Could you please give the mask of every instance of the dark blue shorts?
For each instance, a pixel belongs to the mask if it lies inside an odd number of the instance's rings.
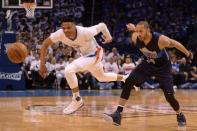
[[[159,82],[161,88],[164,92],[169,93],[174,93],[173,86],[173,79],[171,71],[171,65],[170,61],[166,61],[165,64],[160,67],[157,67],[155,66],[151,63],[145,62],[147,61],[142,61],[131,73],[129,77],[133,77],[137,82],[138,85],[143,83],[149,79],[153,76],[155,76]]]

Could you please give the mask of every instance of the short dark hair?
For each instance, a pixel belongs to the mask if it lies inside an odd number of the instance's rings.
[[[150,26],[148,22],[146,21],[141,21],[136,24],[138,25],[145,25],[143,26],[150,29]]]
[[[66,22],[74,22],[75,24],[75,20],[73,16],[65,16],[67,17],[63,17],[61,20],[61,23]]]

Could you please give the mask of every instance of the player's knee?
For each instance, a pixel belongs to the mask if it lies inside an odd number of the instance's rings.
[[[175,93],[165,93],[165,97],[168,102],[170,102],[174,100],[175,99],[174,94]]]
[[[135,87],[133,86],[137,84],[137,79],[136,81],[135,77],[133,77],[129,76],[126,80],[122,87],[123,89],[121,96],[121,98],[128,100],[130,95],[131,89]]]
[[[101,82],[106,82],[106,79],[103,77],[99,76],[95,76],[98,81]]]
[[[134,76],[130,75],[125,81],[124,87],[125,85],[127,87],[128,86],[132,87],[138,83],[136,78]]]
[[[74,68],[70,65],[68,65],[65,69],[65,77],[66,77],[72,74],[72,73],[76,73],[75,72]]]
[[[70,73],[72,69],[70,66],[67,66],[65,69],[65,74]]]

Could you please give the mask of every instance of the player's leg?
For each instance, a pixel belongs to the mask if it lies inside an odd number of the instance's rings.
[[[121,81],[125,82],[125,81],[128,76],[124,75],[120,75],[115,73],[105,73],[103,69],[103,64],[101,62],[103,55],[103,49],[101,48],[97,48],[97,51],[96,56],[91,57],[90,55],[89,58],[92,58],[93,62],[93,64],[92,64],[89,66],[88,66],[87,70],[90,71],[93,76],[97,78],[98,81],[102,82],[117,81]]]
[[[185,126],[186,124],[186,119],[184,115],[181,111],[179,103],[175,97],[174,92],[173,85],[173,81],[172,74],[171,76],[170,74],[166,77],[159,78],[160,87],[161,87],[164,93],[166,99],[171,106],[173,108],[177,115],[177,118],[178,126]]]
[[[177,121],[179,126],[183,126],[186,125],[186,120],[184,115],[181,111],[179,103],[175,97],[174,95],[173,82],[173,77],[171,73],[171,65],[170,61],[164,65],[159,71],[158,69],[156,73],[155,74],[155,75],[158,79],[160,86],[164,93],[166,99],[171,106],[177,114]]]
[[[140,65],[136,67],[136,68],[128,77],[125,82],[122,86],[122,90],[123,89],[119,100],[119,104],[116,110],[113,114],[107,114],[112,122],[116,125],[120,125],[121,123],[121,115],[123,111],[125,105],[130,96],[131,89],[134,88],[134,85],[143,83],[145,81],[149,78],[150,78],[151,74],[149,70],[146,65],[142,64],[140,64]]]
[[[88,68],[88,72],[89,70],[93,76],[96,77],[97,80],[101,82],[117,81],[121,81],[125,82],[125,81],[128,76],[124,75],[116,74],[117,73],[107,72],[109,73],[104,72],[103,68],[103,64],[100,62],[96,64],[95,64]]]
[[[93,66],[95,62],[95,58],[93,57],[87,57],[83,56],[75,60],[71,63],[65,68],[65,77],[67,81],[69,86],[71,89],[73,95],[72,102],[62,111],[66,114],[70,114],[74,112],[78,109],[83,105],[83,101],[80,95],[79,91],[78,80],[76,74],[76,73],[80,71],[84,71],[87,70]]]
[[[83,57],[81,57],[75,60],[71,63],[65,68],[65,77],[72,92],[73,96],[72,101],[63,111],[64,114],[70,114],[74,112],[82,106],[83,106],[83,101],[80,95],[79,91],[78,80],[76,74],[78,72],[82,70],[80,64],[81,62],[82,64],[84,60]]]

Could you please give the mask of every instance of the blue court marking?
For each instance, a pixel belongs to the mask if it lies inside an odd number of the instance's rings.
[[[50,89],[52,90],[28,90],[12,91],[0,91],[0,97],[27,97],[32,96],[30,97],[43,96],[70,96],[72,95],[70,90],[54,90]],[[80,93],[81,96],[120,96],[120,92],[121,90],[119,91],[115,90],[117,91],[107,90],[81,90]]]

